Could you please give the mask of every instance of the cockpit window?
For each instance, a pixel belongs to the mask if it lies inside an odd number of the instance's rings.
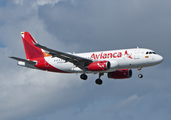
[[[146,52],[146,54],[157,54],[154,52]]]

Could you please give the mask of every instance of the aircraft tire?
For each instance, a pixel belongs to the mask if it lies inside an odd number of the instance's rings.
[[[138,75],[139,78],[143,78],[143,75],[141,74]]]
[[[99,85],[100,85],[104,82],[100,79],[96,79],[95,83]]]
[[[87,80],[88,76],[85,74],[81,74],[80,77],[81,79],[86,80]]]

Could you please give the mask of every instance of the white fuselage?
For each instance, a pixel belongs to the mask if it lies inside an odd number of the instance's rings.
[[[107,51],[93,52],[83,53],[73,54],[75,55],[93,60],[94,61],[104,61],[102,60],[110,61],[112,64],[110,69],[103,71],[101,71],[99,72],[110,72],[121,69],[128,69],[135,68],[152,66],[160,63],[163,61],[163,57],[159,55],[154,53],[155,52],[149,49],[137,48],[134,49],[127,49],[117,50]],[[67,72],[74,73],[81,73],[84,71],[80,69],[81,68],[75,66],[74,64],[69,62],[64,62],[66,61],[56,57],[45,57],[45,59],[48,63],[54,67]],[[95,71],[93,71],[86,70],[86,73],[94,73]],[[96,71],[98,73],[99,71]]]

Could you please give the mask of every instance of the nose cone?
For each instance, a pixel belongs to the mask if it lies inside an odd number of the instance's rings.
[[[155,59],[155,60],[158,64],[162,62],[163,61],[163,57],[159,55],[157,55]]]

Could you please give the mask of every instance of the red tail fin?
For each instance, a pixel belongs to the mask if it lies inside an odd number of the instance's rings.
[[[37,43],[30,34],[29,32],[21,32],[21,34],[25,50],[26,56],[27,59],[32,60],[36,60],[36,58],[46,57],[45,56],[44,57],[45,53],[43,53],[42,49],[39,48],[34,45],[34,43]],[[46,54],[47,56],[47,53]]]

